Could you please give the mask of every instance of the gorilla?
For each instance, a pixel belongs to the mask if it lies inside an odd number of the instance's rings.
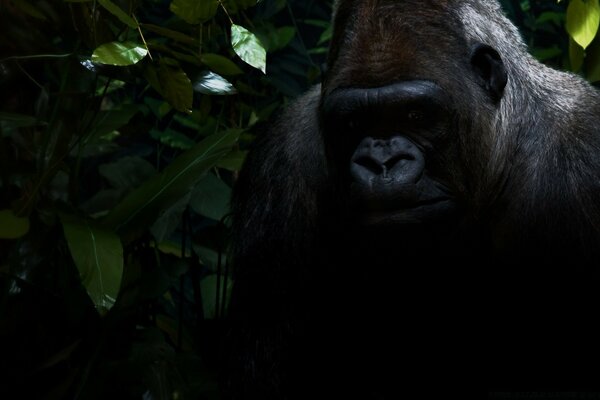
[[[597,276],[600,260],[600,93],[577,75],[552,70],[531,58],[515,26],[504,15],[497,0],[339,0],[334,4],[333,35],[324,81],[290,105],[268,133],[259,137],[245,164],[234,192],[233,256],[235,279],[230,308],[231,330],[224,372],[227,399],[273,399],[358,398],[365,399],[434,398],[518,390],[596,390],[600,382],[599,281]]]

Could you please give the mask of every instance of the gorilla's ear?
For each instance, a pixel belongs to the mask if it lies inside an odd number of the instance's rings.
[[[508,79],[507,72],[501,57],[495,49],[487,45],[481,43],[474,46],[471,56],[471,64],[476,74],[479,78],[479,83],[485,90],[489,92],[493,99],[497,101],[501,98]]]

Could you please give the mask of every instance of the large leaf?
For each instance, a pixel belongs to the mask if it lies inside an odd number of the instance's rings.
[[[218,221],[228,214],[230,209],[231,188],[222,180],[213,174],[207,174],[196,186],[191,196],[190,205],[195,212],[202,215]]]
[[[11,210],[7,209],[5,210],[0,210],[0,239],[15,239],[24,236],[29,230],[30,225],[28,218],[23,218],[15,216]]]
[[[139,186],[149,178],[157,173],[154,166],[144,159],[138,156],[127,156],[110,163],[103,164],[98,167],[98,173],[107,180],[113,188],[122,189],[132,189]]]
[[[73,259],[79,271],[82,283],[99,312],[110,310],[114,304],[120,289],[123,272],[123,249],[120,239],[114,232],[94,225],[92,221],[89,221],[65,214],[61,214],[61,220],[65,236]]]
[[[107,10],[125,24],[134,29],[138,28],[138,23],[117,5],[110,0],[98,0],[99,3]]]
[[[193,87],[191,81],[183,70],[177,66],[176,61],[167,59],[161,59],[158,71],[158,78],[161,89],[161,93],[165,98],[176,110],[189,113],[191,111],[193,100]]]
[[[240,171],[243,164],[247,155],[247,151],[237,150],[238,151],[233,151],[221,159],[217,164],[218,167],[231,171]]]
[[[142,24],[141,26],[145,29],[163,36],[174,40],[180,42],[193,45],[197,45],[197,40],[181,32],[173,30],[163,27],[151,24]]]
[[[212,18],[216,13],[219,2],[218,0],[173,0],[170,5],[170,10],[189,24],[199,24]]]
[[[112,108],[107,110],[99,111],[94,121],[94,125],[90,134],[90,140],[101,138],[113,133],[127,124],[136,113],[140,111],[140,107],[138,105],[130,104],[122,104],[118,107]]]
[[[219,74],[224,75],[239,75],[243,74],[242,69],[237,66],[234,62],[227,58],[223,56],[216,54],[207,53],[201,55],[201,61],[209,68],[213,71]]]
[[[282,49],[288,45],[294,37],[296,33],[296,28],[289,26],[287,26],[276,28],[271,24],[265,24],[261,29],[256,31],[256,34],[260,41],[266,48],[269,52],[273,52]]]
[[[202,177],[212,167],[224,156],[229,153],[236,142],[241,132],[240,130],[230,130],[225,132],[212,135],[201,142],[194,147],[177,158],[158,175],[150,179],[131,193],[116,207],[109,214],[104,221],[105,226],[110,227],[125,235],[134,233],[149,227],[157,219],[161,212],[169,207],[189,192],[189,191]]]
[[[197,78],[193,85],[194,90],[202,94],[215,95],[232,95],[237,93],[237,91],[233,85],[227,80],[221,76],[211,71],[203,71]]]
[[[92,55],[92,61],[97,63],[120,66],[126,66],[135,64],[141,60],[147,55],[148,51],[145,47],[139,45],[133,42],[110,42],[102,45],[95,49]]]
[[[190,138],[184,134],[173,129],[169,128],[163,131],[153,128],[150,132],[150,136],[164,144],[170,147],[184,150],[188,150],[193,147],[195,143],[193,139]]]
[[[189,191],[188,194],[184,196],[171,206],[162,212],[161,214],[150,228],[150,231],[155,240],[159,243],[165,243],[182,222],[182,217],[188,206],[191,195]],[[181,255],[181,244],[179,247],[179,258]]]
[[[256,36],[245,28],[236,24],[232,24],[231,29],[231,41],[233,48],[236,53],[243,61],[265,73],[266,73],[266,51],[264,47]]]
[[[600,25],[600,9],[599,0],[571,0],[567,10],[567,17],[566,28],[572,38],[585,50],[593,40],[597,33]]]

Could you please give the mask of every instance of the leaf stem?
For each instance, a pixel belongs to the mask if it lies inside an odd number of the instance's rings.
[[[228,18],[231,24],[233,25],[234,23],[232,19],[224,5],[222,1],[223,0],[219,0],[219,4],[224,11]]]
[[[132,16],[132,17],[134,21],[135,21],[137,25],[137,29],[139,33],[143,43],[146,48],[148,52],[148,55],[152,62],[153,61],[154,61],[147,43],[142,32],[141,27],[137,19],[133,13]]]

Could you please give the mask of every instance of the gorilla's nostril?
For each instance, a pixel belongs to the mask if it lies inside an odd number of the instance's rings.
[[[370,157],[360,157],[354,161],[354,163],[361,166],[376,175],[380,175],[384,173],[384,166],[377,162],[377,161]]]

